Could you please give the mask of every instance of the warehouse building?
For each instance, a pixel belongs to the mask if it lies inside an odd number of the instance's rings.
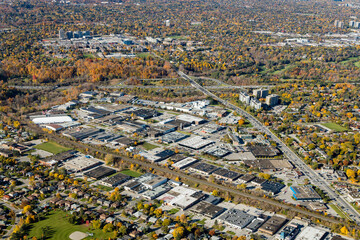
[[[309,226],[306,226],[296,238],[295,240],[323,240],[327,236],[328,232],[324,230]]]
[[[230,181],[234,181],[241,176],[241,174],[230,170],[228,170],[224,168],[219,168],[219,169],[213,172],[212,175],[216,178],[221,180]]]
[[[162,136],[161,141],[164,143],[168,144],[177,142],[182,140],[188,137],[189,137],[189,135],[178,132],[173,132],[166,134]]]
[[[269,220],[264,223],[259,229],[259,231],[270,235],[273,235],[280,230],[280,229],[287,221],[288,220],[282,217],[276,216],[272,216]]]
[[[248,214],[243,211],[236,209],[230,209],[219,218],[220,220],[229,225],[235,228],[243,229],[244,228],[253,221],[256,217],[252,215]]]
[[[204,119],[190,115],[186,114],[182,114],[180,115],[179,115],[175,118],[178,120],[184,121],[190,123],[190,124],[194,124],[198,125],[207,122]]]
[[[290,189],[293,193],[293,197],[297,200],[307,201],[322,200],[322,199],[318,193],[309,185],[305,185],[307,186],[291,186]]]
[[[170,189],[171,191],[171,187],[166,185],[162,185],[147,191],[142,194],[142,196],[146,199],[151,200],[155,199],[160,196],[169,191]]]
[[[102,178],[106,177],[115,173],[116,173],[116,170],[104,166],[100,166],[96,168],[84,173],[84,176],[88,177],[94,180],[98,180]]]
[[[64,165],[65,169],[71,172],[80,172],[85,171],[101,164],[101,163],[98,159],[92,158],[90,158],[86,156],[79,156],[64,163]]]
[[[190,208],[190,211],[196,214],[200,214],[211,219],[214,219],[225,211],[226,211],[226,209],[212,204],[207,202],[203,201]]]
[[[33,121],[32,122],[38,125],[45,124],[56,124],[61,123],[72,122],[73,120],[70,116],[66,115],[39,115],[37,116],[32,116],[29,118]]]
[[[63,135],[73,139],[76,140],[82,140],[89,137],[99,133],[103,131],[102,129],[92,128],[81,128],[81,129],[73,131],[65,132],[64,131]]]
[[[213,172],[218,169],[218,167],[213,165],[202,162],[196,164],[194,164],[190,167],[189,168],[190,171],[196,172],[203,175],[207,176],[211,174]]]
[[[186,139],[180,142],[179,143],[180,146],[183,146],[194,150],[198,150],[204,148],[204,147],[209,145],[215,142],[205,139],[199,136],[195,136],[188,139]]]
[[[177,162],[172,165],[172,167],[176,168],[177,169],[183,169],[197,162],[198,162],[198,160],[194,158],[190,157],[188,157],[184,159]]]
[[[116,175],[109,177],[106,178],[102,180],[101,184],[111,187],[115,187],[132,179],[133,178],[129,176],[121,173],[117,173]]]

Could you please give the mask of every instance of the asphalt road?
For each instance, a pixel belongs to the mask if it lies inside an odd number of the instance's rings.
[[[339,195],[331,188],[329,183],[303,162],[303,160],[288,147],[280,139],[258,120],[253,116],[247,112],[240,108],[220,98],[206,89],[200,85],[194,80],[182,72],[178,72],[178,74],[188,81],[196,88],[201,91],[205,94],[220,102],[224,105],[234,110],[249,120],[253,126],[257,128],[271,137],[273,141],[277,143],[279,148],[288,158],[304,175],[308,177],[312,184],[316,185],[320,189],[327,193],[330,198],[340,207],[342,211],[346,212],[350,217],[353,220],[357,223],[360,223],[360,214],[345,200]]]

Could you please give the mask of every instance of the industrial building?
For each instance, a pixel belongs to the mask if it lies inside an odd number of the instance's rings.
[[[171,191],[171,187],[166,185],[162,185],[152,189],[151,189],[143,193],[142,196],[146,199],[151,200],[155,199],[160,196],[169,191],[170,189]]]
[[[224,212],[226,209],[215,205],[204,201],[203,201],[199,203],[190,208],[190,211],[196,214],[200,214],[211,219],[215,218]]]
[[[267,221],[259,228],[259,231],[270,235],[273,235],[280,230],[280,229],[287,221],[287,219],[282,217],[276,216],[277,215],[273,216]]]
[[[142,180],[138,178],[137,181],[141,182],[145,187],[149,189],[153,189],[167,182],[168,179],[167,178],[155,175],[152,176],[154,177],[150,180],[146,181],[142,181]]]
[[[243,211],[236,209],[230,209],[222,215],[219,219],[225,223],[235,228],[243,229],[244,228],[253,221],[256,217],[252,215],[248,214]]]
[[[218,167],[213,165],[202,162],[196,164],[194,164],[190,167],[189,168],[190,171],[193,171],[201,174],[207,176],[211,174],[213,172],[218,169]]]
[[[92,128],[82,128],[80,129],[64,132],[63,135],[71,138],[75,140],[82,140],[89,137],[99,133],[103,131],[102,129]]]
[[[327,236],[328,232],[324,230],[316,228],[311,226],[306,226],[296,238],[295,240],[323,240]]]
[[[237,181],[239,181],[241,183],[247,183],[251,181],[256,177],[254,176],[249,174],[245,174],[243,175],[240,177],[239,177]]]
[[[248,147],[249,151],[251,151],[253,155],[257,158],[270,157],[274,157],[278,155],[278,151],[276,150],[271,146],[263,144],[250,144],[246,147]]]
[[[294,240],[297,235],[298,235],[301,230],[301,226],[297,224],[293,223],[291,223],[284,227],[280,233],[280,240]]]
[[[115,187],[133,178],[129,176],[121,173],[117,173],[117,174],[107,178],[103,179],[101,183],[106,186],[113,187]]]
[[[322,199],[318,193],[314,190],[312,186],[308,185],[304,186],[291,186],[290,189],[293,193],[293,197],[297,200],[308,201],[318,200],[322,200]]]
[[[206,153],[212,156],[214,156],[220,158],[224,157],[232,152],[228,150],[217,146],[214,147],[212,147],[206,151]]]
[[[262,190],[266,192],[271,194],[272,195],[276,194],[280,192],[282,188],[286,187],[285,186],[284,184],[272,181],[267,181],[262,184],[261,185]]]
[[[70,116],[66,115],[38,115],[36,116],[32,116],[29,118],[33,121],[32,122],[38,125],[45,124],[55,124],[59,123],[72,122],[73,120]]]
[[[117,123],[117,128],[127,133],[132,133],[141,132],[145,130],[148,126],[145,124],[133,121],[124,121],[118,124]]]
[[[181,114],[176,117],[177,120],[179,120],[190,123],[190,124],[194,124],[198,125],[207,122],[204,119],[190,115],[186,114]]]
[[[80,172],[85,171],[101,164],[101,163],[98,159],[92,158],[90,158],[86,156],[79,156],[64,163],[64,165],[65,169],[71,172]]]
[[[156,110],[146,109],[137,109],[133,110],[129,110],[124,112],[124,113],[129,115],[130,116],[136,116],[134,117],[138,118],[142,120],[145,120],[150,118],[155,117],[159,115],[159,112],[155,111]]]
[[[215,142],[205,139],[199,136],[195,136],[188,139],[186,139],[180,142],[179,143],[180,146],[183,146],[194,150],[198,150],[204,148],[204,147],[209,145]]]
[[[98,180],[102,178],[106,177],[115,173],[116,173],[116,170],[104,166],[100,166],[96,168],[84,173],[84,176],[88,177],[94,180]]]
[[[173,132],[166,134],[162,136],[161,141],[164,143],[168,144],[177,142],[182,140],[188,137],[189,137],[189,135],[178,132]]]
[[[223,180],[230,181],[234,181],[241,176],[241,174],[233,171],[222,168],[220,168],[218,169],[212,173],[213,176],[218,179]]]
[[[176,168],[177,169],[183,169],[197,162],[198,162],[198,160],[194,158],[190,157],[188,157],[184,159],[177,162],[173,164],[172,163],[172,167]]]
[[[250,224],[246,226],[246,229],[250,230],[252,232],[256,232],[268,218],[267,216],[263,215],[260,216],[253,220]]]

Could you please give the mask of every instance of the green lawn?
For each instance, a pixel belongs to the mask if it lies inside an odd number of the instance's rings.
[[[142,175],[141,173],[134,171],[133,171],[129,169],[126,169],[120,172],[120,173],[133,177],[138,177]]]
[[[40,239],[42,234],[42,229],[45,227],[49,227],[49,232],[46,239],[51,240],[68,240],[71,233],[78,231],[86,233],[93,233],[93,236],[84,239],[101,239],[105,240],[111,237],[111,233],[105,233],[101,230],[90,230],[89,226],[83,225],[76,225],[70,224],[66,218],[67,213],[62,211],[53,211],[43,220],[33,224],[31,224],[31,228],[28,235],[30,240],[34,236],[38,239]]]
[[[178,130],[177,132],[187,135],[191,135],[191,133],[184,131],[182,131]]]
[[[156,145],[151,144],[146,142],[145,141],[142,145],[142,147],[146,150],[151,150],[159,147]]]
[[[171,214],[169,215],[174,214],[175,214],[180,211],[180,209],[174,208],[170,210],[169,209],[168,214]]]
[[[354,65],[359,68],[360,68],[360,61],[356,62],[355,61]]]
[[[83,54],[84,58],[88,58],[92,59],[96,57],[92,54],[90,53],[87,54]]]
[[[341,218],[345,218],[346,220],[346,217],[342,211],[335,205],[333,204],[329,204],[329,205]]]
[[[326,123],[320,124],[332,130],[339,132],[343,132],[348,130],[348,129],[339,125],[335,123],[333,123],[329,122],[331,123]]]
[[[67,148],[60,145],[54,142],[47,142],[40,144],[34,147],[37,149],[40,149],[51,153],[56,154],[64,152],[70,150],[70,148]]]
[[[152,55],[151,53],[147,52],[142,52],[144,53],[140,53],[136,54],[137,57],[142,58],[146,58]]]

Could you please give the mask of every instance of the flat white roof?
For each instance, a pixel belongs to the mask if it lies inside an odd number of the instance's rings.
[[[193,163],[197,162],[198,160],[194,158],[190,157],[186,158],[172,165],[175,168],[182,168]]]
[[[309,226],[306,226],[296,238],[296,240],[319,240],[323,238],[323,237],[327,232],[327,231],[320,229]]]
[[[69,116],[57,116],[53,117],[41,117],[32,119],[32,121],[36,124],[45,124],[58,123],[71,122],[74,120]]]
[[[208,145],[212,143],[213,143],[213,141],[204,139],[200,136],[196,136],[194,137],[188,138],[180,142],[179,144],[193,149],[199,149]]]
[[[191,115],[185,114],[180,114],[182,115],[178,115],[176,118],[179,120],[185,121],[188,122],[199,122],[203,120],[202,118],[196,117]]]
[[[100,161],[98,159],[92,158],[88,158],[84,156],[81,156],[74,159],[68,161],[64,163],[64,165],[65,169],[69,170],[82,171],[86,169],[96,165],[99,164]]]

